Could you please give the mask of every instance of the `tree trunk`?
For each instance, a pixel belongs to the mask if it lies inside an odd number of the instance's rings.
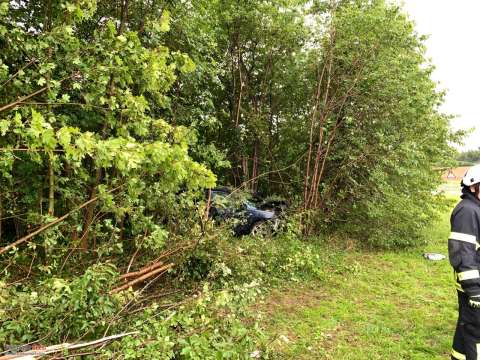
[[[48,176],[49,186],[48,207],[48,215],[50,216],[54,216],[55,202],[55,177],[53,165],[53,160],[51,156],[50,156],[48,160]]]
[[[0,244],[2,241],[2,225],[3,211],[3,207],[2,196],[0,192]]]
[[[252,176],[251,189],[254,193],[255,192],[257,191],[257,187],[258,181],[257,182],[258,172],[258,167],[259,147],[259,140],[255,138],[254,151],[254,152],[252,164]]]
[[[94,217],[94,213],[96,205],[96,201],[94,201],[88,205],[85,212],[84,221],[83,232],[81,238],[81,242],[80,247],[83,251],[88,249],[90,230]],[[101,179],[102,173],[102,169],[97,167],[96,171],[95,180],[90,189],[90,200],[94,199],[97,195],[97,189]]]
[[[331,88],[333,60],[333,52],[336,32],[333,24],[331,24],[329,32],[330,36],[328,50],[322,64],[322,71],[319,67],[317,84],[312,98],[313,102],[310,127],[308,148],[307,153],[307,161],[304,182],[304,210],[312,209],[318,201],[318,193],[319,185],[322,181],[323,171],[322,166],[324,163],[325,152],[324,141],[329,135],[327,131],[324,127],[328,120],[328,117],[331,111],[330,106],[332,101],[330,92]],[[314,133],[318,130],[318,134],[316,147],[314,144]],[[325,88],[322,87],[325,79]],[[333,3],[331,7],[335,7]]]
[[[321,88],[322,83],[326,68],[326,62],[324,62],[321,73],[319,75],[317,82],[314,99],[315,99],[311,117],[309,137],[309,146],[307,154],[307,158],[306,171],[304,182],[304,209],[307,210],[308,206],[308,199],[310,184],[310,170],[313,152],[313,136],[315,128],[315,122],[320,104]]]
[[[128,0],[124,0],[122,1],[121,12],[120,23],[118,31],[118,34],[122,34],[125,28],[127,20],[128,20],[128,10],[129,2]]]

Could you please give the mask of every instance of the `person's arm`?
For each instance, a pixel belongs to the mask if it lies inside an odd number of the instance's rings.
[[[448,243],[449,257],[450,262],[457,274],[458,279],[463,289],[468,296],[473,297],[477,297],[480,306],[480,271],[479,273],[480,264],[477,257],[477,250],[480,246],[478,236],[478,220],[476,212],[472,209],[467,208],[463,208],[451,216],[451,232]]]

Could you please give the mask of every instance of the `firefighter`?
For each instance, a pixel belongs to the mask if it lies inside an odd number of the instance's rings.
[[[459,306],[459,314],[452,348],[451,359],[476,360],[480,358],[480,252],[476,252],[480,247],[480,164],[469,168],[462,181],[462,199],[451,214],[451,233],[448,241],[449,261],[454,270]]]

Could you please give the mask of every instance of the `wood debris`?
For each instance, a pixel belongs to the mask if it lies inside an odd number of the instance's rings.
[[[125,281],[132,278],[134,279],[127,282],[127,283],[117,287],[110,291],[110,294],[114,294],[129,288],[132,286],[142,282],[156,275],[160,275],[168,271],[168,269],[172,268],[175,264],[171,263],[165,265],[161,262],[150,266],[143,270],[136,272],[124,274],[119,278]]]
[[[12,354],[8,355],[0,356],[0,360],[30,360],[39,359],[44,356],[68,350],[69,351],[87,347],[92,347],[100,345],[110,341],[128,336],[130,336],[140,333],[137,331],[133,331],[135,332],[131,332],[108,336],[106,337],[88,342],[80,343],[65,343],[49,346],[42,349],[29,351],[25,352],[20,352],[16,354]]]

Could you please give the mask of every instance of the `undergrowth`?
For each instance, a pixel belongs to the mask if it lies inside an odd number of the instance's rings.
[[[139,332],[113,343],[90,355],[90,357],[131,359],[220,359],[269,358],[267,339],[258,325],[260,319],[252,306],[273,287],[288,282],[315,280],[321,281],[340,269],[341,255],[319,240],[300,240],[297,223],[290,221],[284,231],[273,238],[233,237],[227,227],[212,229],[203,236],[192,250],[176,258],[177,265],[162,283],[157,283],[146,291],[136,288],[121,294],[109,295],[107,290],[111,288],[118,276],[118,271],[113,264],[93,265],[81,276],[70,279],[57,277],[19,285],[0,283],[0,316],[2,320],[0,331],[0,342],[15,345],[38,341],[45,345],[75,339],[82,341],[99,338],[107,334],[135,331]]]

